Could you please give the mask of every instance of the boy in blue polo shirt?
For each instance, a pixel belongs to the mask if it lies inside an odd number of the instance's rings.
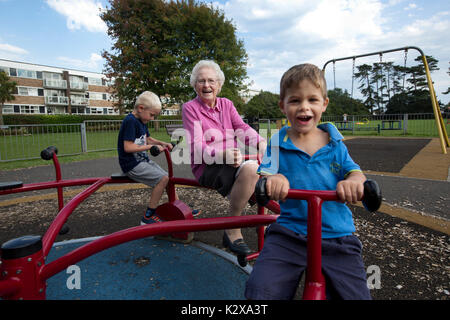
[[[344,202],[355,203],[363,197],[363,184],[366,179],[360,168],[351,158],[342,140],[342,136],[333,124],[329,123],[318,125],[329,101],[327,94],[326,82],[322,71],[314,65],[302,64],[290,68],[283,76],[280,83],[280,97],[279,106],[291,125],[283,127],[271,140],[258,171],[261,175],[267,176],[266,191],[271,199],[280,201],[281,213],[277,221],[267,228],[264,246],[257,260],[247,283],[245,295],[249,299],[293,299],[306,266],[307,201],[286,199],[288,189],[336,190],[341,202],[324,202],[322,206],[322,268],[327,284],[327,298],[350,299],[371,299],[366,280],[366,275],[361,255],[361,242],[353,233],[355,229],[351,212]]]

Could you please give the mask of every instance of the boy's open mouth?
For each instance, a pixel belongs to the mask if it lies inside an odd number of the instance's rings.
[[[302,115],[298,116],[297,115],[296,119],[301,122],[307,122],[313,118],[312,116]]]

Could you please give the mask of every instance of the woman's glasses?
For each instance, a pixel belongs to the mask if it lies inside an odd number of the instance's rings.
[[[217,80],[213,79],[200,79],[196,81],[197,83],[201,85],[205,85],[207,83],[212,86],[216,85],[217,84]]]

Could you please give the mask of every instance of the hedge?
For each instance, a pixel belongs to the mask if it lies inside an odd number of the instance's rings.
[[[127,115],[33,115],[11,114],[3,115],[4,124],[7,125],[35,124],[62,124],[81,123],[87,120],[121,120]],[[176,116],[158,116],[157,119],[160,120],[181,120],[181,115]]]

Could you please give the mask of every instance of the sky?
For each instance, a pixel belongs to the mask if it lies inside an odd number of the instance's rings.
[[[217,1],[203,1],[221,9],[236,28],[236,36],[244,42],[248,58],[247,72],[250,88],[257,91],[264,90],[279,94],[279,82],[283,73],[293,65],[306,62],[313,63],[322,68],[326,62],[333,59],[410,46],[419,47],[428,55],[439,60],[439,70],[431,73],[438,99],[445,104],[450,101],[450,94],[442,95],[450,85],[449,67],[450,57],[450,0],[315,0],[221,0]],[[110,50],[112,41],[107,34],[107,27],[98,14],[108,6],[107,0],[0,0],[0,58],[5,59],[87,71],[102,72],[105,60],[100,56],[103,50]],[[339,87],[351,92],[352,60],[336,62],[333,74],[333,64],[327,65],[326,74],[329,89]],[[381,60],[403,65],[405,54],[400,52],[383,55]],[[418,51],[409,50],[407,56],[407,67],[416,64],[413,60],[419,55]],[[356,64],[380,62],[380,56],[356,59]]]

